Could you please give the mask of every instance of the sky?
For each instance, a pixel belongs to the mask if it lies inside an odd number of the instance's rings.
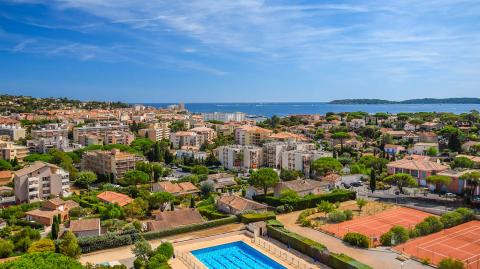
[[[0,93],[30,95],[40,97],[66,97],[84,100],[115,100],[131,102],[308,102],[352,98],[377,98],[395,100],[429,97],[437,98],[454,97],[480,97],[480,0],[398,0],[310,1],[284,0],[272,1],[250,0],[147,0],[0,0]]]

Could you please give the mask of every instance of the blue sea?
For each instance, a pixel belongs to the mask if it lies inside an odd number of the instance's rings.
[[[310,103],[186,103],[185,106],[190,112],[198,113],[211,112],[243,112],[249,115],[253,115],[270,117],[274,115],[283,116],[295,114],[324,114],[328,112],[348,112],[361,111],[370,113],[385,112],[393,114],[401,112],[450,112],[458,114],[474,110],[480,110],[480,104],[392,104],[370,105],[348,105],[332,104],[316,102]],[[173,103],[151,103],[146,105],[157,107],[165,107]]]

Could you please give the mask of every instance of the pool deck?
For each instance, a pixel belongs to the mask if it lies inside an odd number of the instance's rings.
[[[271,259],[287,268],[296,268],[291,265],[283,260],[274,255],[273,255],[261,247],[252,242],[253,238],[248,236],[244,232],[240,233],[233,233],[230,235],[226,235],[220,236],[216,238],[206,238],[197,240],[193,240],[190,242],[182,242],[178,244],[174,244],[175,250],[177,252],[181,252],[189,254],[194,259],[200,263],[201,262],[189,253],[194,250],[206,248],[218,245],[241,241],[247,244],[260,252]],[[178,258],[175,259],[172,259],[169,263],[172,267],[176,269],[189,269],[182,260]],[[318,265],[314,265],[307,262],[308,261],[301,261],[309,265],[309,268],[320,268]]]

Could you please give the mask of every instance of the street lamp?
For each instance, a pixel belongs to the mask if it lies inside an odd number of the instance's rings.
[[[405,262],[401,262],[400,266],[401,264],[401,269],[403,269],[404,263]]]

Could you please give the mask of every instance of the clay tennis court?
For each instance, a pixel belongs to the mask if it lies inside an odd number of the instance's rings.
[[[394,248],[396,250],[418,258],[421,260],[427,259],[432,263],[437,264],[443,259],[449,257],[463,261],[466,269],[480,269],[480,221],[470,221],[470,222],[447,229],[437,233],[411,240],[404,244],[398,246]]]
[[[349,232],[355,232],[363,234],[368,237],[369,237],[373,246],[380,244],[379,239],[381,235],[389,231],[392,226],[399,225],[408,229],[413,228],[418,223],[422,221],[432,214],[413,209],[401,207],[397,207],[395,208],[389,209],[370,216],[364,216],[356,218],[352,220],[343,222],[338,224],[329,224],[321,226],[320,229],[330,233],[335,234],[335,236],[343,238],[344,235]]]

